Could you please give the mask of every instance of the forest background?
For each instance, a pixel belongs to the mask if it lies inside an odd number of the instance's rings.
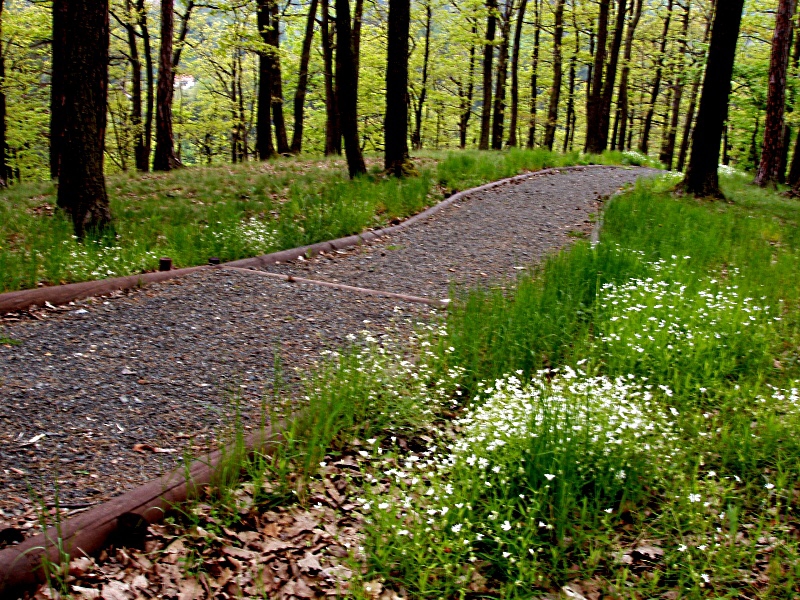
[[[607,60],[616,52],[618,63],[609,130],[608,149],[632,149],[658,157],[668,168],[684,168],[708,44],[713,5],[709,0],[632,0],[628,2],[576,0],[456,0],[415,0],[411,4],[408,100],[410,141],[413,148],[544,146],[559,150],[584,150],[600,9],[608,7]],[[271,98],[271,152],[340,153],[342,145],[334,124],[337,89],[334,66],[336,45],[335,8],[326,0],[268,2],[268,23],[259,30],[258,15],[266,6],[254,0],[214,3],[175,2],[173,36],[174,96],[172,101],[175,153],[184,166],[255,160],[259,98]],[[50,2],[5,0],[2,12],[2,94],[0,110],[5,112],[6,180],[11,182],[49,179],[50,90],[52,21]],[[114,0],[111,4],[111,37],[105,167],[107,174],[136,169],[136,143],[153,149],[161,5],[147,0]],[[758,165],[766,106],[771,43],[775,22],[775,2],[747,0],[741,28],[721,161],[748,170]],[[364,153],[383,150],[388,6],[384,1],[355,0],[352,10],[354,47],[357,52],[359,140]],[[786,155],[792,146],[798,118],[792,111],[797,89],[800,36],[794,36],[787,84]],[[270,70],[271,90],[259,89],[259,66],[265,58]],[[302,68],[304,44],[308,49],[308,69]]]

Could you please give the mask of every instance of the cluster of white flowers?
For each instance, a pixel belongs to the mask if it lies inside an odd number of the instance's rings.
[[[215,242],[224,249],[237,250],[245,254],[262,254],[277,250],[280,244],[279,233],[274,227],[276,223],[263,221],[255,217],[222,227],[220,222],[215,226],[207,226],[212,230],[211,234]]]
[[[622,153],[624,162],[628,164],[635,165],[646,165],[650,163],[650,160],[648,156],[644,154],[634,150],[627,150]]]
[[[158,263],[159,255],[153,251],[147,251],[135,241],[131,246],[124,247],[120,246],[86,245],[78,244],[75,238],[61,242],[67,256],[66,275],[73,280],[84,280],[128,275],[154,269]],[[44,271],[39,276],[46,277],[46,263],[42,262]]]

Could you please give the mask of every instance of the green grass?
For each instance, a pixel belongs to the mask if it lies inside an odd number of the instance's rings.
[[[343,159],[281,158],[266,162],[229,166],[188,168],[165,174],[128,174],[109,176],[107,183],[117,238],[80,244],[72,236],[71,224],[55,207],[55,187],[51,182],[18,185],[0,193],[0,292],[156,270],[159,256],[170,256],[176,268],[204,264],[213,256],[228,261],[344,236],[410,216],[441,200],[445,191],[463,189],[522,172],[545,167],[596,162],[633,165],[643,159],[634,154],[608,153],[602,156],[560,155],[540,150],[515,150],[507,152],[426,152],[417,158],[419,175],[399,181],[381,176],[379,159],[369,158],[370,174],[354,181],[347,180]]]

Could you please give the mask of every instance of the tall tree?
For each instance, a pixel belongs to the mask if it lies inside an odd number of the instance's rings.
[[[489,150],[492,103],[492,74],[494,51],[494,43],[496,28],[497,0],[487,0],[487,23],[484,46],[483,71],[483,90],[481,114],[481,124],[479,144],[479,149],[484,150]]]
[[[656,103],[659,95],[665,57],[673,8],[674,4],[674,0],[667,0],[667,10],[665,18],[658,56],[657,56],[655,73],[648,109],[644,121],[641,140],[639,146],[639,151],[647,155],[649,148],[649,140]]]
[[[610,122],[610,116],[613,93],[615,85],[618,62],[627,10],[626,0],[618,0],[617,7],[617,19],[611,45],[602,95],[600,113],[600,119],[597,130],[599,134],[597,141],[600,153],[608,148],[608,137]]]
[[[58,179],[61,167],[62,151],[64,132],[64,108],[66,100],[65,93],[67,70],[65,60],[67,53],[67,27],[66,22],[69,17],[66,13],[69,7],[67,1],[58,1],[53,3],[53,25],[51,77],[50,130],[49,166],[51,179]]]
[[[617,118],[619,122],[619,137],[616,146],[620,149],[624,149],[626,137],[629,112],[628,90],[634,35],[642,14],[643,0],[636,0],[632,16],[628,24],[626,35],[622,69],[620,77],[620,82],[618,94],[618,99]]]
[[[127,56],[131,69],[131,92],[130,96],[131,106],[131,118],[132,134],[134,138],[134,157],[137,170],[144,172],[149,171],[149,152],[145,143],[145,132],[143,126],[142,86],[142,63],[139,54],[139,47],[137,25],[140,18],[131,0],[125,0],[125,14],[121,16],[114,15],[126,31],[128,50]]]
[[[107,2],[75,2],[68,0],[53,0],[53,37],[59,40],[59,50],[64,51],[56,65],[65,71],[53,74],[62,84],[59,90],[59,98],[62,133],[60,141],[59,176],[57,203],[71,218],[75,233],[79,238],[99,232],[111,224],[111,216],[103,172],[108,80],[109,42],[109,15]]]
[[[414,113],[415,119],[415,126],[411,136],[412,146],[415,149],[422,149],[421,133],[422,129],[423,109],[427,94],[430,48],[431,29],[432,19],[432,7],[428,1],[425,5],[425,25],[424,48],[422,68],[421,89],[416,101]]]
[[[259,34],[265,47],[258,54],[258,96],[256,120],[256,152],[260,160],[266,160],[276,155],[272,137],[272,105],[274,72],[273,67],[273,60],[270,54],[274,51],[270,43],[271,39],[270,29],[271,25],[271,14],[268,0],[259,0],[256,9],[256,17]]]
[[[564,0],[556,0],[553,42],[553,80],[550,97],[548,116],[544,138],[544,145],[548,150],[552,150],[554,143],[561,89],[562,79],[562,52],[561,48],[563,33],[563,18]]]
[[[389,0],[386,87],[386,110],[384,120],[385,143],[384,158],[384,166],[387,171],[398,177],[404,175],[404,167],[408,154],[408,53],[410,18],[410,0]]]
[[[683,93],[685,75],[684,70],[684,58],[686,54],[688,45],[688,36],[691,8],[691,0],[687,0],[682,10],[684,10],[677,62],[677,71],[675,75],[670,122],[660,156],[660,161],[671,171],[673,162]]]
[[[571,148],[571,144],[574,137],[574,131],[576,115],[575,112],[575,86],[576,80],[577,58],[581,50],[580,41],[580,30],[577,25],[577,20],[576,16],[577,8],[573,2],[572,11],[572,20],[574,32],[575,44],[574,50],[570,59],[570,64],[568,82],[568,95],[565,124],[566,128],[563,146],[563,152],[567,152]]]
[[[180,167],[181,164],[175,153],[172,120],[173,77],[172,67],[174,58],[172,54],[174,21],[173,0],[161,0],[161,34],[158,79],[156,97],[156,144],[153,165],[153,171],[167,171]]]
[[[271,18],[268,33],[269,44],[272,49],[269,58],[272,75],[271,80],[272,95],[271,102],[272,115],[275,128],[275,134],[278,153],[285,154],[289,152],[289,147],[283,109],[283,97],[282,74],[280,58],[280,16],[277,0],[269,0],[269,10]]]
[[[5,54],[2,42],[2,17],[5,0],[0,0],[0,188],[6,187],[8,180],[8,173],[6,131],[6,112],[5,73]]]
[[[538,69],[540,45],[541,19],[540,0],[534,0],[534,33],[532,59],[531,80],[531,106],[528,133],[527,148],[532,149],[535,145],[537,120],[538,86]]]
[[[515,147],[518,145],[517,136],[519,103],[519,64],[521,41],[521,33],[524,23],[524,19],[527,6],[527,0],[521,0],[518,8],[513,43],[511,65],[511,106],[507,147]]]
[[[508,58],[511,18],[514,8],[514,0],[505,0],[504,9],[500,15],[501,19],[501,35],[497,66],[497,75],[494,99],[491,144],[492,149],[502,150],[505,109],[505,99],[508,62]]]
[[[697,120],[692,136],[692,150],[686,174],[681,186],[686,193],[704,197],[723,197],[718,181],[718,165],[723,125],[727,119],[731,80],[743,8],[744,0],[728,0],[723,11],[719,5],[715,13],[703,86]]]
[[[141,36],[145,63],[146,101],[144,119],[144,147],[141,151],[142,159],[146,158],[147,165],[148,169],[152,146],[152,133],[154,110],[155,90],[155,77],[151,42],[147,18],[147,12],[145,4],[145,0],[137,0],[136,8]]]
[[[298,80],[294,100],[294,124],[292,140],[290,151],[294,154],[300,153],[302,149],[305,101],[308,84],[308,70],[310,59],[310,52],[313,39],[318,0],[311,0],[306,25],[301,51],[298,73]]]
[[[602,152],[600,137],[601,115],[603,104],[602,86],[603,74],[603,68],[606,56],[610,0],[600,0],[599,7],[596,47],[591,75],[591,87],[587,94],[587,115],[586,152]]]
[[[460,78],[458,85],[459,95],[459,147],[463,150],[466,146],[468,125],[472,112],[472,107],[474,88],[474,76],[476,49],[475,38],[477,34],[477,22],[473,19],[472,24],[470,50],[469,54],[470,58],[466,86],[465,86]]]
[[[341,129],[338,104],[338,96],[337,92],[338,86],[335,81],[333,53],[333,42],[331,30],[331,20],[329,12],[329,0],[321,0],[321,38],[324,68],[326,119],[325,154],[341,154]]]
[[[366,168],[359,143],[357,109],[356,69],[352,44],[352,37],[349,0],[335,0],[336,12],[337,45],[336,58],[336,77],[339,91],[338,103],[342,134],[348,166],[348,171],[351,178],[366,173]]]
[[[764,137],[761,159],[754,183],[759,186],[776,185],[780,177],[780,170],[784,143],[784,112],[786,97],[786,80],[792,34],[792,22],[797,0],[779,0],[774,33],[772,43]]]

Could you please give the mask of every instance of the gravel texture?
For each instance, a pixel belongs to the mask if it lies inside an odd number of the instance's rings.
[[[536,262],[546,253],[564,245],[576,237],[588,236],[602,199],[641,177],[658,174],[654,169],[608,167],[565,171],[537,176],[470,195],[406,230],[351,250],[325,254],[312,259],[271,266],[266,270],[313,279],[319,279],[376,289],[446,299],[452,284],[467,285],[498,283],[513,276],[522,268]]]
[[[52,502],[54,479],[58,478],[60,502],[75,508],[107,498],[142,483],[175,466],[187,445],[199,452],[233,415],[237,397],[246,423],[259,424],[262,400],[273,393],[275,351],[280,353],[282,378],[290,391],[324,351],[348,345],[347,335],[368,329],[376,333],[390,326],[397,332],[410,331],[415,322],[432,312],[429,306],[364,295],[358,296],[319,286],[278,281],[263,276],[220,269],[166,282],[115,300],[100,300],[42,321],[26,321],[0,329],[0,333],[22,342],[18,346],[0,346],[0,505],[0,529],[25,512],[28,485]],[[135,443],[176,452],[133,451]]]
[[[309,370],[324,350],[345,347],[348,335],[368,328],[375,332],[391,326],[401,335],[432,313],[431,307],[307,284],[283,282],[259,275],[221,269],[201,272],[108,299],[89,299],[64,312],[50,311],[43,321],[0,322],[0,335],[20,341],[19,345],[0,344],[0,521],[0,526],[32,526],[28,486],[51,503],[56,480],[60,502],[75,510],[106,499],[142,483],[177,465],[185,448],[200,453],[233,413],[236,397],[246,424],[258,424],[262,402],[272,394],[275,352],[279,353],[288,390],[296,389],[301,374]],[[271,271],[387,291],[439,298],[447,297],[451,285],[500,283],[553,250],[590,231],[602,198],[656,170],[637,168],[593,168],[539,176],[469,196],[408,229],[364,247],[273,267]],[[146,452],[134,452],[135,444],[148,444]]]

